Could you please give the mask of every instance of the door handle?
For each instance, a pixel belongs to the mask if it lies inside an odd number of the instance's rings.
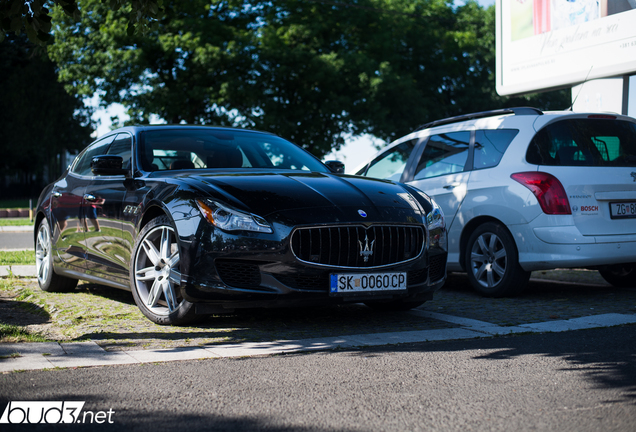
[[[90,194],[85,194],[83,198],[87,201],[91,202],[95,202],[97,199],[94,195]]]
[[[52,196],[56,198],[60,198],[62,195],[63,194],[57,191],[53,191],[55,192],[52,192]]]
[[[461,185],[461,183],[457,182],[456,182],[443,186],[444,189],[453,189]]]

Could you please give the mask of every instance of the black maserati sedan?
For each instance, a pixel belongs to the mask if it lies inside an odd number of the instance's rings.
[[[44,291],[61,292],[74,290],[79,279],[131,291],[137,305],[145,316],[157,324],[181,325],[207,315],[233,312],[238,308],[295,307],[354,302],[382,310],[407,310],[428,301],[445,282],[447,249],[446,228],[442,211],[425,193],[404,184],[343,174],[344,166],[335,160],[324,164],[297,145],[269,133],[230,128],[162,125],[125,127],[106,134],[82,151],[59,179],[44,189],[37,204],[34,236],[38,282]]]

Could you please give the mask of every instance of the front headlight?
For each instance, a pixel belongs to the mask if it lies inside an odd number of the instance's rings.
[[[433,209],[426,216],[426,222],[429,230],[441,227],[444,228],[445,226],[445,221],[443,212],[441,208],[435,201],[431,200],[431,202],[433,205]]]
[[[218,202],[210,200],[197,199],[196,203],[205,219],[213,225],[225,231],[247,231],[269,233],[273,232],[271,225],[263,218],[254,214],[246,213],[222,204]]]
[[[441,208],[434,200],[430,200],[434,208],[426,215],[426,222],[429,235],[429,245],[440,248],[447,251],[447,237],[444,214]]]

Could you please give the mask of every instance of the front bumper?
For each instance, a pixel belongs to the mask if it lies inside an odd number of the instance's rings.
[[[181,293],[186,300],[197,304],[197,310],[201,313],[227,312],[238,308],[277,307],[358,302],[374,300],[396,300],[400,299],[418,301],[430,300],[434,292],[441,288],[446,279],[446,250],[436,246],[426,249],[420,257],[407,262],[377,269],[369,268],[348,268],[314,265],[298,260],[291,251],[287,240],[268,240],[266,236],[255,235],[253,239],[217,232],[205,233],[201,238],[209,241],[202,240],[196,247],[196,256],[182,276]],[[384,291],[355,293],[337,296],[330,295],[330,275],[334,273],[387,273],[402,272],[407,273],[407,291]]]

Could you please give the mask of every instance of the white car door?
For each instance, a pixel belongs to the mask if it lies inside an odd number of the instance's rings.
[[[458,209],[466,195],[468,181],[470,174],[468,168],[471,131],[463,131],[432,135],[428,140],[415,169],[413,179],[408,183],[425,192],[432,197],[442,209],[446,218],[447,228],[450,230]]]

